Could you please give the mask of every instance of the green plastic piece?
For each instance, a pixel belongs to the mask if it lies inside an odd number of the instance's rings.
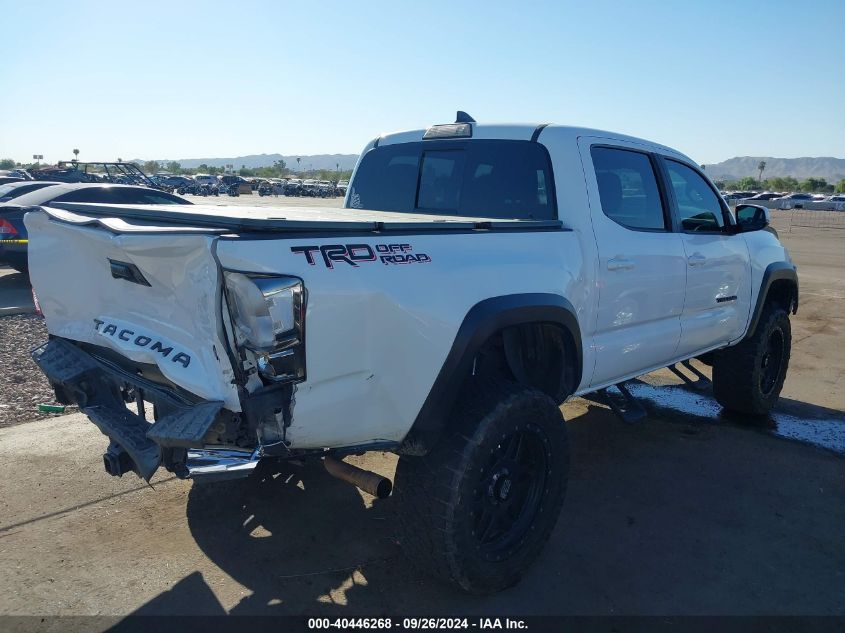
[[[63,405],[39,404],[38,407],[38,411],[42,412],[55,413],[63,413],[66,407]]]

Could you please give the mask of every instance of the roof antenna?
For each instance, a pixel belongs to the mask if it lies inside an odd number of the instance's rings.
[[[467,113],[463,111],[457,111],[456,118],[456,123],[475,123],[476,121]]]

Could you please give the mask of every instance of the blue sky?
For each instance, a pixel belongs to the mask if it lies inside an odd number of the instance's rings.
[[[726,0],[529,2],[365,2],[217,2],[159,1],[125,2],[0,0],[4,26],[0,42],[0,156],[24,160],[39,152],[49,161],[70,158],[75,146],[87,160],[209,157],[278,152],[284,154],[355,153],[377,133],[452,121],[456,109],[464,109],[480,121],[547,121],[619,131],[668,144],[707,164],[738,155],[845,156],[845,2],[813,0],[799,2]]]

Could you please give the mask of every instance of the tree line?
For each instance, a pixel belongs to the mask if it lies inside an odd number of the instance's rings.
[[[741,191],[760,190],[817,193],[845,193],[845,179],[841,180],[837,184],[829,183],[823,178],[808,178],[800,181],[793,177],[788,176],[784,177],[773,177],[762,180],[752,177],[747,177],[737,180],[717,180],[713,183],[722,190],[737,190]]]
[[[297,171],[288,168],[284,160],[278,159],[270,166],[251,168],[242,165],[240,169],[235,169],[230,172],[246,178],[254,177],[259,178],[282,178],[294,176],[304,178],[333,181],[351,178],[351,170],[331,170],[325,169]],[[141,166],[143,171],[149,175],[161,172],[165,172],[176,175],[187,175],[204,174],[217,175],[229,172],[222,167],[210,166],[204,163],[194,168],[183,167],[178,161],[172,161],[165,163],[160,163],[156,161],[147,161]]]

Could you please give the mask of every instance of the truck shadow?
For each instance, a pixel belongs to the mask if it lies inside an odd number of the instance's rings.
[[[320,613],[347,612],[348,606],[356,601],[355,595],[380,590],[369,583],[370,569],[396,564],[401,554],[393,538],[390,512],[393,502],[374,500],[350,485],[332,478],[318,462],[311,462],[300,466],[292,464],[262,464],[259,472],[248,480],[193,487],[189,495],[187,513],[189,526],[200,548],[225,572],[252,592],[230,609],[230,614],[286,614],[310,613],[316,608]]]
[[[244,588],[242,592],[210,587],[199,573],[191,574],[138,610],[138,614],[395,615],[400,613],[486,615],[519,614],[843,614],[845,551],[839,546],[845,510],[845,473],[841,457],[796,443],[778,441],[729,424],[707,424],[670,409],[653,409],[651,418],[638,426],[624,425],[603,408],[582,402],[582,411],[569,420],[572,460],[569,492],[557,527],[543,554],[518,586],[491,597],[467,596],[415,572],[406,562],[396,538],[392,499],[380,502],[329,476],[319,464],[275,466],[248,480],[193,486],[187,500],[187,522],[197,544],[214,565]]]

